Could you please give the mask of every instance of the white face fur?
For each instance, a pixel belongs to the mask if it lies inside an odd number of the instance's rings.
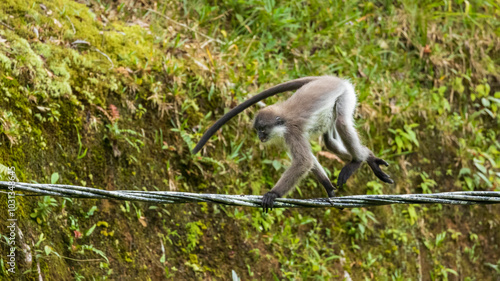
[[[286,132],[286,126],[282,125],[277,125],[279,126],[274,126],[271,130],[269,134],[269,138],[267,142],[268,142],[271,144],[275,144],[279,143],[284,140],[284,136]]]

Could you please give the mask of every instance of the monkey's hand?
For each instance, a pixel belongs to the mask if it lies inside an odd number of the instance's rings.
[[[369,165],[373,172],[378,178],[384,182],[393,184],[394,182],[390,177],[390,176],[383,172],[379,166],[382,165],[386,166],[386,167],[390,165],[387,162],[382,159],[378,158],[371,156],[373,157],[368,158],[367,161],[368,165]]]
[[[271,211],[274,204],[275,199],[280,197],[277,192],[270,191],[263,196],[262,206],[265,213],[269,213],[268,212],[270,209]]]

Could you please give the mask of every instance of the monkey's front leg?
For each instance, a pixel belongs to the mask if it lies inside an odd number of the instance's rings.
[[[329,198],[331,197],[335,197],[335,192],[336,188],[335,187],[329,179],[326,173],[315,157],[313,155],[315,162],[312,171],[316,178],[323,187],[324,187],[327,194]]]
[[[288,186],[282,185],[287,179],[291,181],[296,183],[309,169],[305,166],[301,166],[302,161],[297,161],[295,166],[293,165],[285,172],[280,180],[272,190],[264,195],[262,204],[264,212],[268,213],[267,212],[272,209],[275,199],[281,197],[296,185],[290,183]],[[325,189],[327,194],[329,198],[335,197],[335,192],[336,188],[334,186],[330,181],[323,169],[320,165],[316,158],[311,154],[311,159],[313,159],[313,166],[312,170],[315,176]],[[291,175],[295,175],[296,178],[292,178]],[[296,174],[290,171],[296,171]]]
[[[300,134],[296,134],[294,135],[289,135],[285,137],[286,142],[290,148],[290,153],[292,157],[292,164],[283,174],[272,190],[264,195],[262,203],[263,211],[267,212],[273,208],[275,199],[283,196],[293,189],[299,181],[314,165],[314,157],[310,151],[310,146],[306,139]]]
[[[262,205],[263,207],[263,211],[267,213],[270,210],[272,210],[274,203],[275,199],[283,196],[293,189],[298,182],[311,168],[313,164],[312,160],[307,160],[299,161],[294,159],[291,166],[285,171],[280,179],[274,187],[267,193],[263,197]]]

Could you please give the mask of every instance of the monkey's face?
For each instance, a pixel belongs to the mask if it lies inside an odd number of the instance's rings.
[[[282,137],[285,130],[284,121],[279,117],[275,115],[269,114],[266,112],[261,111],[257,116],[254,123],[254,128],[257,132],[259,138],[261,142],[266,142],[276,137]]]
[[[261,142],[266,142],[269,140],[270,136],[270,129],[266,126],[258,126],[260,127],[255,127],[256,130],[259,138]]]

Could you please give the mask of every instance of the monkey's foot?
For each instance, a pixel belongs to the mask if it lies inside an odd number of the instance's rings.
[[[345,208],[337,207],[335,206],[333,201],[331,199],[335,197],[336,196],[331,196],[333,197],[328,197],[327,200],[331,205],[331,206],[340,210],[342,210]]]
[[[333,189],[327,190],[327,193],[329,198],[336,197],[335,193],[336,189],[334,186]]]
[[[329,194],[327,200],[330,204],[331,206],[340,210],[342,210],[345,208],[337,207],[335,206],[333,200],[332,202],[332,198],[335,198],[336,197],[334,191],[336,190],[335,188],[332,192],[332,195]]]
[[[270,191],[263,196],[262,204],[263,210],[266,214],[270,210],[272,210],[274,203],[275,199],[280,197],[276,192]]]
[[[334,205],[331,199],[331,198],[335,198],[336,196],[335,197],[335,192],[336,188],[334,186],[333,189],[329,190],[327,190],[328,198],[327,196],[327,200],[334,208]],[[332,185],[333,187],[333,184]]]
[[[327,179],[324,183],[322,181],[322,183],[324,187],[328,197],[335,197],[335,192],[337,189],[334,184]]]
[[[382,159],[374,157],[371,157],[367,159],[368,166],[369,165],[373,172],[378,178],[384,182],[393,184],[394,182],[390,177],[389,175],[383,172],[379,166],[382,165],[386,166],[386,167],[390,165],[387,162]]]
[[[327,198],[328,202],[333,206],[331,207],[335,207],[334,204],[334,202],[330,199],[333,197],[329,197]]]
[[[338,177],[337,185],[339,189],[340,188],[344,185],[349,177],[359,168],[362,163],[361,161],[354,161],[354,160],[350,162],[343,167]]]

